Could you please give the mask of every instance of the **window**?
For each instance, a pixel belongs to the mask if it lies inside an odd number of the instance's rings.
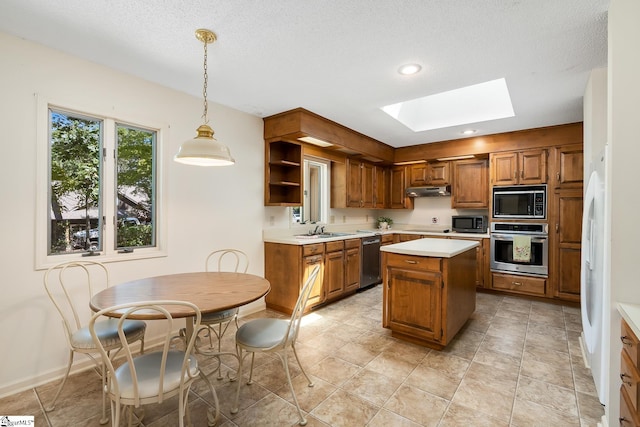
[[[46,248],[37,248],[37,267],[44,267],[48,264],[60,261],[60,257],[99,256],[103,262],[111,259],[136,258],[163,255],[159,219],[158,143],[164,127],[135,124],[103,115],[87,113],[50,105],[42,106],[40,101],[39,108],[46,110],[47,149],[39,149],[39,156],[46,156],[46,163],[39,162],[39,168],[44,167],[47,172],[46,179],[39,179],[39,200],[46,193],[47,209],[39,202],[38,216],[46,218],[46,226],[39,227],[37,236],[48,237],[37,241],[46,241]],[[39,128],[44,125],[40,117]]]
[[[300,209],[292,209],[293,217],[292,219],[293,223],[300,222],[310,222],[314,223],[319,222],[327,223],[329,199],[329,162],[323,159],[308,157],[304,158],[304,182],[303,205]]]

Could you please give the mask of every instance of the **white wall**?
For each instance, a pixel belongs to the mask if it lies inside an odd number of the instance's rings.
[[[181,142],[194,136],[202,113],[202,99],[183,94],[107,68],[5,34],[0,32],[0,148],[0,198],[2,205],[0,223],[0,285],[1,289],[0,308],[0,396],[14,393],[60,374],[66,362],[67,352],[62,329],[42,286],[43,272],[34,269],[35,233],[36,145],[47,141],[36,141],[36,107],[34,92],[51,99],[70,99],[80,104],[94,104],[122,116],[131,115],[170,125],[170,134],[163,148],[168,225],[168,257],[108,264],[114,283],[160,274],[201,270],[206,255],[210,249],[232,246],[245,250],[251,258],[250,273],[260,274],[264,272],[262,229],[264,215],[263,198],[263,130],[262,119],[212,103],[208,104],[210,121],[218,139],[229,146],[237,164],[227,168],[197,168],[174,163],[172,159]]]
[[[640,50],[637,45],[640,40],[640,0],[612,0],[609,11],[608,56],[608,138],[611,150],[611,159],[609,173],[609,182],[611,230],[611,303],[611,335],[609,395],[609,406],[606,411],[609,425],[617,427],[619,414],[620,332],[620,317],[614,305],[619,302],[640,304],[640,281],[638,277],[638,242],[640,242],[640,229],[637,225],[637,198],[639,194],[640,170],[638,163],[640,156],[640,137],[637,132],[640,116],[638,105],[640,98]]]

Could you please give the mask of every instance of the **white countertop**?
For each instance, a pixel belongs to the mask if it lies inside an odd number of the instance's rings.
[[[382,246],[381,251],[399,254],[419,256],[445,258],[450,258],[467,251],[479,245],[477,241],[450,239],[428,238],[422,238],[405,242]]]
[[[634,304],[622,303],[618,303],[617,306],[620,313],[622,317],[627,323],[630,327],[636,336],[636,337],[640,337],[640,305]]]
[[[396,233],[422,235],[469,239],[481,239],[490,237],[490,233],[466,233],[435,231],[431,231],[416,229],[391,229],[387,230],[369,229],[348,230],[349,235],[326,237],[309,236],[299,237],[289,234],[271,235],[263,237],[263,242],[299,245],[313,244],[316,243],[374,236],[378,234],[392,234]]]

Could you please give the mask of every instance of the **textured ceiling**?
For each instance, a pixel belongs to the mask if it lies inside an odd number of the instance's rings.
[[[607,0],[170,0],[0,0],[0,31],[25,38],[196,96],[202,93],[202,44],[193,37],[197,28],[209,28],[218,34],[218,41],[209,47],[209,100],[262,117],[299,107],[304,108],[395,147],[462,138],[461,130],[471,127],[480,135],[582,121],[582,97],[590,70],[607,65]],[[506,77],[516,117],[475,124],[414,133],[382,112],[381,106],[495,79]],[[400,65],[412,62],[420,63],[424,70],[416,76],[402,76],[396,72]],[[216,117],[210,117],[215,128]]]

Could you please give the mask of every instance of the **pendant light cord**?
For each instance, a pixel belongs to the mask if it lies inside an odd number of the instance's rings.
[[[204,107],[204,111],[203,116],[204,124],[208,124],[208,108],[207,93],[208,79],[207,56],[208,58],[207,51],[207,46],[208,44],[206,40],[204,42],[204,84],[203,89]]]

